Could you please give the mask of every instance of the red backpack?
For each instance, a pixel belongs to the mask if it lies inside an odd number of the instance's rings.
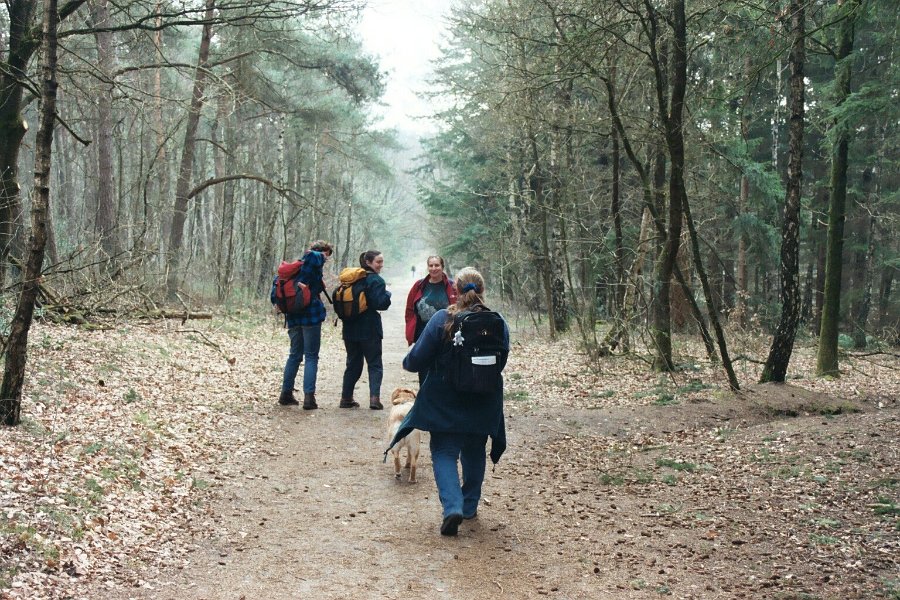
[[[299,260],[292,262],[282,262],[277,271],[277,276],[274,282],[274,303],[279,312],[286,314],[300,314],[308,307],[312,299],[312,295],[307,284],[301,281],[299,276],[303,261]]]

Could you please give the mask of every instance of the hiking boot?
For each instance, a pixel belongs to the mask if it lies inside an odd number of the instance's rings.
[[[293,390],[288,392],[282,392],[278,400],[278,404],[284,406],[292,406],[299,405],[299,403],[293,394]]]
[[[314,392],[312,393],[304,393],[304,399],[302,408],[305,410],[313,410],[318,408]]]
[[[380,400],[379,396],[374,395],[370,397],[370,409],[375,410],[381,410],[384,408]]]
[[[353,398],[344,398],[342,397],[339,404],[339,408],[354,408],[359,407],[359,403],[353,400]]]
[[[447,516],[443,521],[440,528],[441,535],[448,536],[457,536],[458,528],[463,519],[463,515],[456,513]]]

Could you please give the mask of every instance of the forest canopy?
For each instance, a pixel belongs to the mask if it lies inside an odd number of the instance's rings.
[[[6,410],[16,422],[27,333],[34,316],[82,325],[101,315],[235,305],[264,298],[279,260],[295,257],[314,238],[328,238],[336,248],[336,265],[352,264],[360,248],[376,247],[405,258],[414,248],[429,247],[446,255],[450,265],[474,264],[488,276],[503,303],[531,315],[552,337],[573,331],[592,358],[637,351],[663,372],[678,369],[671,336],[682,333],[702,339],[709,359],[721,365],[733,390],[739,388],[728,349],[729,334],[750,331],[772,338],[762,380],[785,381],[796,336],[818,336],[817,371],[837,375],[839,349],[897,344],[900,309],[894,290],[898,266],[898,124],[897,11],[891,0],[725,2],[620,0],[472,0],[454,3],[429,91],[438,133],[405,146],[372,116],[387,81],[375,57],[368,55],[354,31],[363,2],[354,0],[116,1],[12,2],[0,14],[3,36],[0,94],[0,193],[0,279],[3,289]],[[403,161],[419,148],[413,168]]]

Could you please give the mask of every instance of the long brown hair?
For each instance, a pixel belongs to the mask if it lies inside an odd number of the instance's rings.
[[[476,305],[484,305],[484,298],[485,284],[483,276],[474,267],[465,267],[456,273],[455,286],[458,294],[456,303],[448,307],[447,311],[450,318],[445,325],[445,337],[449,339],[453,325],[453,316],[459,312],[467,310]]]

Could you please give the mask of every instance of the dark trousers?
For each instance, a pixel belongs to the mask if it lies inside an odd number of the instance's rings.
[[[380,396],[380,390],[383,377],[382,348],[382,339],[376,339],[360,341],[353,341],[343,340],[347,355],[345,373],[344,371],[341,398],[348,399],[353,397],[354,388],[362,373],[363,361],[367,364],[369,380],[369,396]]]

